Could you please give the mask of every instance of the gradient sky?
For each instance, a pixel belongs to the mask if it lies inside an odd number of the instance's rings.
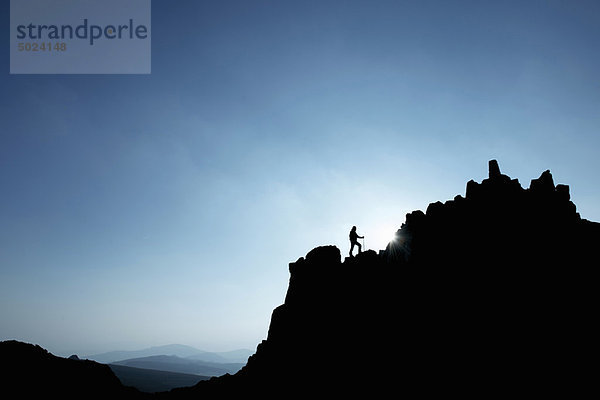
[[[498,158],[502,171],[525,185],[549,168],[556,182],[570,184],[572,199],[584,218],[600,221],[600,50],[600,3],[593,1],[156,1],[152,2],[152,75],[9,75],[9,1],[3,1],[0,10],[3,19],[0,87],[0,338],[35,342],[61,356],[180,343],[212,351],[254,347],[266,336],[272,309],[283,302],[288,280],[288,264],[318,245],[336,244],[345,255],[349,250],[348,231],[355,224],[370,248],[383,249],[408,212],[464,193],[467,180],[486,178],[488,159]]]

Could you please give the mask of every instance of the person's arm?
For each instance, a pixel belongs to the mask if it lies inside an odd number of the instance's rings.
[[[357,236],[358,238],[363,239],[364,239],[364,236]]]

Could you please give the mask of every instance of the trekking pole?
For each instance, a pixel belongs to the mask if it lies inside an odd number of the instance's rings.
[[[362,241],[363,239],[363,248],[365,252],[367,250],[365,244],[365,238],[363,237]]]

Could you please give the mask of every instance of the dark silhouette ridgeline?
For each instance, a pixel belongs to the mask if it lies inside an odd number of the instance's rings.
[[[225,398],[260,395],[270,397],[367,395],[371,398],[394,396],[420,397],[458,395],[462,397],[519,396],[555,396],[572,398],[595,392],[595,370],[591,361],[597,359],[597,244],[600,238],[600,225],[581,218],[570,198],[568,185],[555,185],[548,170],[524,189],[517,180],[502,174],[496,161],[489,162],[489,177],[480,183],[468,181],[465,196],[430,204],[425,211],[409,212],[394,241],[378,253],[369,249],[343,261],[337,246],[318,247],[289,265],[290,281],[284,303],[273,311],[268,335],[240,372],[201,382],[195,386],[155,395],[159,398]],[[119,394],[119,398],[142,396],[138,391],[125,392],[108,370],[78,360],[64,360],[26,371],[22,365],[9,378],[8,393],[14,393],[14,382],[41,381],[46,394],[62,394],[61,386],[79,377],[70,369],[60,371],[68,362],[94,369],[107,383],[107,395]],[[76,389],[93,393],[96,382],[82,379]],[[17,380],[20,373],[29,373],[30,378]],[[43,375],[47,368],[53,368],[53,375]],[[46,376],[58,376],[56,385]]]
[[[1,377],[2,387],[2,399],[42,399],[49,398],[72,399],[94,398],[103,399],[135,399],[147,397],[133,388],[123,386],[119,380],[107,365],[88,360],[81,360],[75,355],[65,358],[55,356],[39,346],[12,340],[0,342],[0,359],[2,363]]]
[[[600,225],[581,218],[570,198],[568,185],[554,185],[552,175],[547,170],[525,190],[518,181],[502,174],[496,160],[489,161],[489,177],[480,183],[468,181],[465,197],[457,195],[452,201],[431,203],[424,212],[418,210],[408,214],[394,241],[378,254],[370,250],[341,261],[340,251],[334,246],[318,247],[289,265],[290,280],[285,302],[273,311],[267,339],[260,344],[246,366],[235,375],[211,379],[189,389],[176,390],[170,394],[183,397],[194,395],[257,393],[276,395],[291,393],[309,395],[352,395],[387,396],[391,393],[408,396],[453,395],[476,397],[496,395],[553,395],[576,396],[593,389],[592,369],[588,363],[598,332],[595,322],[597,252],[595,248],[600,238]]]

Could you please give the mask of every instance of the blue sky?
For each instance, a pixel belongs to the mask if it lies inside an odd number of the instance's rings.
[[[9,75],[8,28],[1,33],[5,48],[0,57],[4,70],[0,79],[0,336],[37,343],[59,354],[96,352],[181,342],[211,351],[250,347],[265,339],[272,309],[283,302],[288,280],[287,265],[317,245],[334,244],[347,254],[349,227],[357,225],[369,248],[383,249],[408,212],[463,193],[467,180],[485,178],[488,159],[497,158],[503,171],[527,185],[545,169],[551,169],[556,182],[570,184],[573,200],[584,218],[600,221],[599,135],[600,121],[600,5],[591,1],[392,1],[219,1],[152,1],[152,75]],[[0,11],[8,27],[9,2],[3,2]]]

